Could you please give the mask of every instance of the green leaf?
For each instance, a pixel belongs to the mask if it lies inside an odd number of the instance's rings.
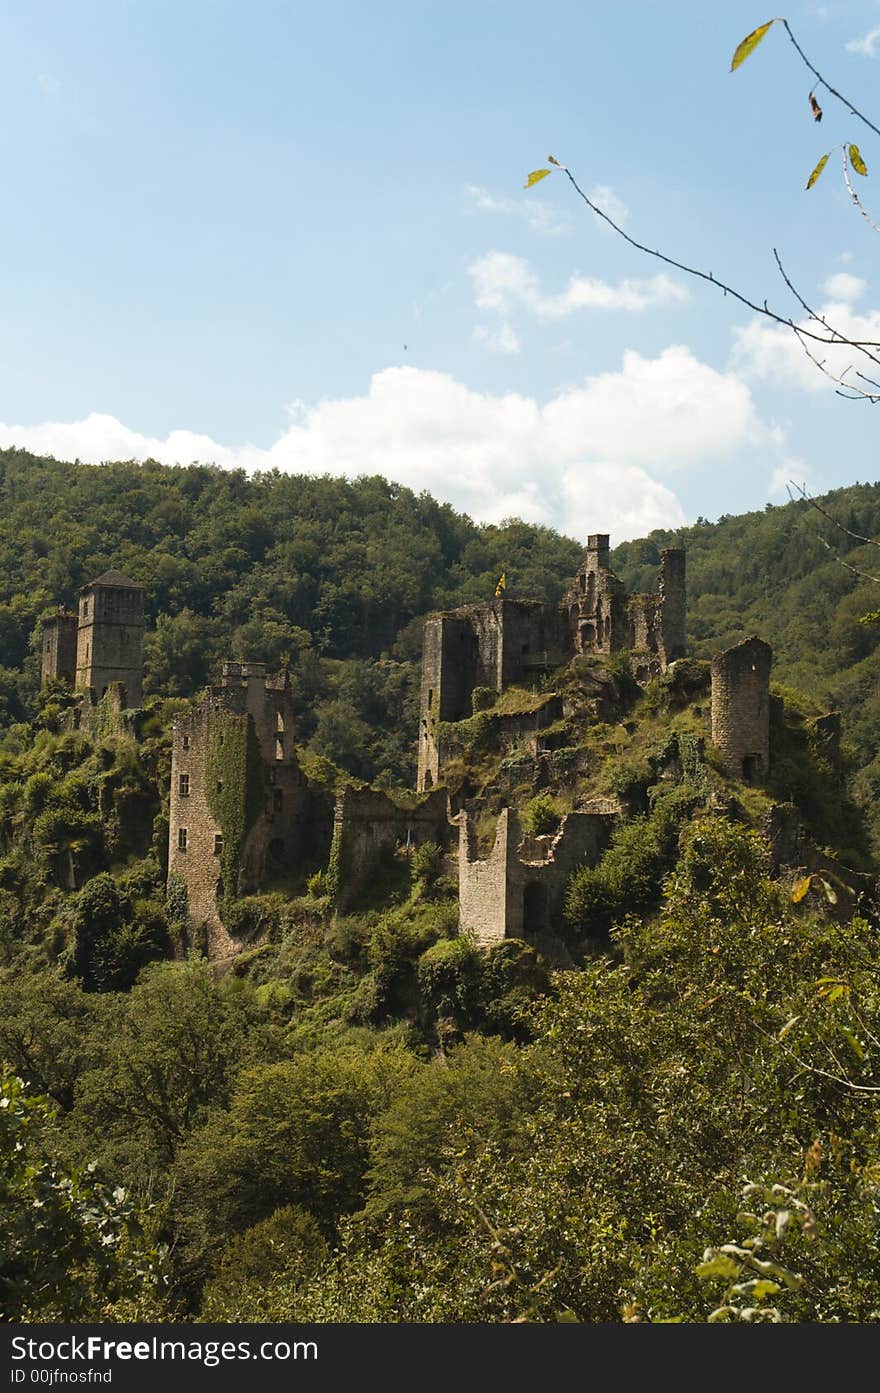
[[[755,1282],[753,1286],[752,1293],[754,1299],[760,1300],[767,1296],[776,1295],[781,1289],[780,1285],[772,1280],[762,1279]]]
[[[527,189],[549,175],[552,171],[546,168],[542,168],[533,171],[528,174],[526,183],[523,187]]]
[[[739,1276],[742,1266],[728,1255],[717,1253],[708,1260],[697,1266],[696,1275],[702,1280],[715,1277],[733,1278]]]
[[[841,1032],[858,1058],[863,1061],[865,1058],[865,1051],[858,1039],[852,1032],[845,1028],[841,1028]]]
[[[736,70],[752,53],[775,22],[776,19],[772,19],[751,32],[737,47],[734,53],[731,64],[731,71]]]
[[[805,187],[808,190],[813,187],[822,173],[830,156],[830,151],[820,158],[809,178]]]
[[[823,877],[819,877],[824,890],[826,899],[831,904],[836,904],[838,897],[830,882]]]
[[[857,145],[851,143],[848,150],[850,163],[855,171],[862,176],[866,176],[868,172],[867,167]]]

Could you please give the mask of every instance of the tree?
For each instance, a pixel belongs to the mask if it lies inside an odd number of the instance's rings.
[[[103,1311],[112,1320],[112,1304],[124,1297],[134,1301],[136,1317],[139,1295],[151,1296],[161,1278],[161,1255],[142,1241],[138,1217],[122,1186],[111,1187],[96,1178],[93,1164],[74,1170],[59,1160],[53,1145],[55,1109],[47,1096],[30,1092],[21,1078],[5,1073],[0,1080],[0,1302],[5,1320],[79,1321],[100,1319]]]

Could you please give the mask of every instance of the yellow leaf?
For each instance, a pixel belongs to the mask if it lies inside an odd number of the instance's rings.
[[[551,170],[544,168],[529,172],[526,184],[523,186],[527,189],[531,187],[542,179],[550,174]]]
[[[775,21],[773,19],[757,28],[742,41],[735,50],[731,64],[731,72],[739,67],[751,54],[762,40]]]
[[[857,145],[850,143],[849,150],[849,156],[850,162],[855,172],[863,176],[868,174],[867,168]]]
[[[792,888],[791,897],[791,901],[796,904],[801,902],[810,890],[812,882],[812,875],[807,875],[796,880]]]
[[[814,185],[822,173],[830,155],[830,152],[822,156],[812,172],[805,187],[808,191]]]
[[[797,1024],[802,1017],[799,1015],[795,1015],[789,1019],[781,1029],[777,1037],[778,1040],[782,1040],[793,1028]]]

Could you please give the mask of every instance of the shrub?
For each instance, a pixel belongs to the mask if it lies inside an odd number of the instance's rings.
[[[496,702],[496,693],[490,688],[483,686],[475,686],[472,692],[471,701],[473,714],[490,709]]]
[[[433,886],[441,875],[444,852],[442,848],[437,843],[428,841],[416,848],[412,856],[411,863],[413,877],[421,882],[427,887]]]
[[[480,976],[480,955],[475,946],[465,938],[441,940],[423,953],[418,961],[417,976],[420,993],[436,1015],[451,1015],[461,1019],[472,1015],[476,1003]]]
[[[525,810],[524,821],[526,828],[535,835],[544,835],[554,833],[559,827],[562,815],[555,799],[550,794],[539,794],[529,802]]]

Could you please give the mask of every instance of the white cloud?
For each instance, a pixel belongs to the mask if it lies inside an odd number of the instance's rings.
[[[770,444],[773,436],[759,420],[748,387],[731,373],[720,373],[697,359],[686,346],[671,346],[651,360],[630,349],[624,353],[622,371],[605,373],[588,379],[585,385],[564,391],[546,405],[544,412],[550,451],[564,457],[576,453],[579,440],[594,456],[664,470],[696,465],[727,456],[744,447]]]
[[[474,328],[474,338],[482,342],[493,351],[505,354],[515,354],[519,353],[521,346],[520,338],[506,321],[502,322],[496,331],[480,324]]]
[[[826,279],[823,286],[824,293],[833,301],[837,302],[852,303],[861,298],[867,288],[867,283],[864,279],[845,272],[839,272],[833,274]]]
[[[465,185],[465,192],[478,211],[522,217],[533,231],[555,235],[570,232],[573,225],[570,219],[562,215],[556,207],[545,199],[530,197],[520,199],[498,198],[483,186]]]
[[[813,490],[808,467],[800,456],[786,456],[776,467],[772,473],[768,490],[768,499],[787,500],[791,493],[796,492],[797,486],[803,486],[812,494]]]
[[[619,225],[625,224],[629,217],[629,209],[609,185],[596,184],[588,192],[588,197]]]
[[[626,279],[614,285],[595,278],[578,275],[571,277],[564,291],[554,295],[544,294],[538,279],[525,259],[509,253],[492,251],[472,264],[468,269],[474,286],[477,306],[506,314],[517,308],[524,308],[545,320],[556,320],[584,308],[637,311],[657,305],[687,301],[688,291],[665,274],[659,274],[646,280]]]
[[[445,373],[393,366],[375,374],[365,395],[292,405],[290,426],[270,448],[224,446],[203,435],[179,429],[161,440],[129,429],[112,416],[94,413],[77,422],[0,427],[0,443],[85,461],[153,457],[168,463],[200,460],[230,467],[332,475],[382,474],[417,490],[425,489],[481,521],[493,522],[514,515],[584,538],[588,532],[608,530],[618,539],[641,535],[655,527],[680,525],[686,519],[675,493],[655,475],[683,466],[713,467],[745,448],[772,444],[772,436],[758,419],[748,388],[729,373],[718,373],[682,347],[669,347],[654,360],[627,351],[619,371],[603,373],[540,404],[534,398],[512,393],[501,395],[473,391]]]
[[[747,324],[734,330],[733,367],[747,377],[815,392],[835,389],[837,384],[811,361],[792,330],[756,317]],[[880,343],[880,310],[869,310],[859,313],[841,299],[819,306],[815,312],[841,335],[849,339]],[[871,377],[880,375],[880,368],[855,349],[844,344],[839,346],[807,340],[812,354],[837,378],[847,376],[856,388],[861,384],[856,372],[862,372]],[[821,324],[804,320],[800,324],[812,332],[823,334]]]
[[[873,28],[862,37],[847,41],[846,50],[872,59],[875,55],[880,35],[880,25]]]

